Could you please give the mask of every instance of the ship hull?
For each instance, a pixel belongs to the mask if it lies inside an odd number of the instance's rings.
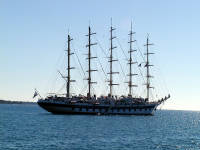
[[[115,106],[105,105],[95,105],[73,104],[64,104],[54,103],[38,102],[38,105],[47,111],[52,113],[55,114],[79,114],[98,115],[153,115],[158,105],[157,104],[153,104],[135,105],[128,106],[122,105]]]

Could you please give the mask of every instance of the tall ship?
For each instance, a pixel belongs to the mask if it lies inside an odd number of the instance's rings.
[[[109,78],[108,83],[109,89],[108,93],[100,96],[96,96],[95,94],[91,94],[91,89],[92,84],[97,83],[92,80],[96,77],[91,75],[93,71],[98,71],[92,68],[91,69],[92,59],[97,58],[92,56],[91,46],[98,44],[96,43],[92,43],[91,40],[92,35],[96,34],[91,32],[91,27],[89,26],[87,35],[88,39],[88,43],[86,46],[88,50],[87,56],[88,64],[88,68],[87,72],[88,76],[87,78],[88,90],[86,96],[80,95],[82,94],[72,96],[71,89],[71,83],[76,81],[71,79],[71,70],[75,68],[71,66],[71,55],[73,54],[71,51],[70,44],[72,39],[68,33],[67,52],[67,77],[63,76],[66,82],[66,93],[63,97],[57,94],[53,95],[50,95],[45,98],[40,98],[37,102],[40,107],[51,113],[56,114],[80,114],[103,115],[153,115],[159,105],[160,105],[170,98],[170,94],[169,94],[162,98],[153,100],[150,101],[150,92],[152,87],[151,85],[150,78],[152,77],[150,74],[150,68],[151,66],[149,56],[154,53],[149,52],[149,46],[152,45],[149,41],[149,36],[147,36],[145,47],[146,47],[146,51],[145,55],[146,59],[144,63],[145,73],[145,80],[146,96],[140,97],[133,96],[132,88],[138,86],[134,84],[133,76],[135,76],[132,65],[137,63],[133,61],[133,56],[134,50],[132,44],[136,41],[132,39],[135,32],[132,31],[132,22],[131,25],[131,29],[129,35],[128,65],[129,71],[128,75],[129,81],[127,82],[128,90],[128,95],[117,96],[113,94],[113,86],[118,85],[119,88],[121,86],[113,82],[114,80],[113,75],[120,73],[113,71],[114,62],[118,60],[113,58],[113,50],[117,47],[113,45],[113,39],[116,38],[113,34],[114,28],[111,22],[110,33],[110,45],[108,61],[109,65],[109,70],[108,74]],[[105,84],[104,82],[100,84]],[[36,92],[34,98],[37,94]]]

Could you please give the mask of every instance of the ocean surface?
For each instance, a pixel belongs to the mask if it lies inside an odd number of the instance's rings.
[[[171,150],[181,149],[194,150],[200,149],[200,112],[190,111],[176,111],[158,110],[154,116],[101,116],[79,115],[54,115],[45,111],[35,104],[0,104],[0,150],[69,150],[134,150],[132,149],[139,150],[152,150],[156,149]]]

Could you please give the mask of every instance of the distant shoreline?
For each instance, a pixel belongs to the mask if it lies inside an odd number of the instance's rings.
[[[2,100],[0,100],[0,104],[36,104],[36,102],[30,102],[16,101]]]

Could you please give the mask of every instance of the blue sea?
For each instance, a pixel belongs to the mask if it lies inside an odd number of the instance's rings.
[[[180,111],[158,110],[154,116],[101,116],[79,115],[54,115],[45,111],[35,104],[0,104],[0,150],[76,150],[150,150],[158,149],[169,150],[175,150],[180,149],[195,150],[200,149],[200,112],[190,111]]]

